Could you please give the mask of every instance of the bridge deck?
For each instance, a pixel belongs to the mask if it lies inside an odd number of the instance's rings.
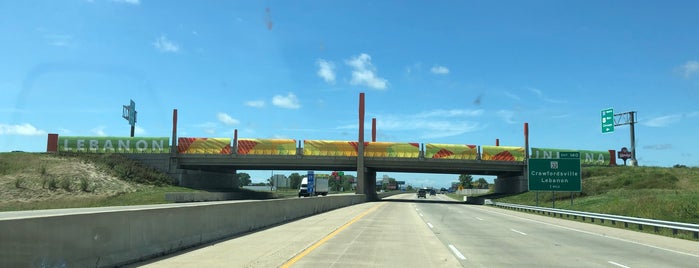
[[[178,155],[179,166],[184,169],[211,170],[322,170],[357,171],[357,157],[350,157],[304,156],[300,155],[286,156],[238,155]],[[506,175],[522,175],[527,163],[520,161],[466,160],[443,159],[407,158],[386,158],[364,157],[365,167],[374,171],[428,173],[459,174]]]

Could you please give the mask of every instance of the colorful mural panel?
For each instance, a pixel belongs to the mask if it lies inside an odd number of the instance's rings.
[[[238,148],[237,153],[241,155],[296,155],[296,140],[292,139],[253,139],[247,138],[245,139],[238,139]]]
[[[183,154],[231,154],[231,138],[196,138],[182,137],[178,139],[178,153]]]
[[[478,154],[476,145],[447,144],[425,144],[425,158],[453,159],[472,160],[476,160]]]
[[[357,146],[357,142],[342,141],[322,140],[304,140],[303,154],[309,156],[337,156],[356,157],[358,154]]]
[[[386,142],[369,142],[365,148],[364,157],[386,157],[409,158],[415,158],[419,157],[419,143],[408,143]]]
[[[523,147],[502,146],[481,146],[482,154],[481,159],[484,160],[510,161],[524,161],[525,156],[525,152]]]

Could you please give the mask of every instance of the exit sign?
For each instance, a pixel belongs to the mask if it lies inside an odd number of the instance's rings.
[[[528,187],[529,191],[557,191],[580,192],[582,187],[581,182],[581,177],[580,152],[560,152],[559,158],[553,159],[528,159],[528,169],[527,173],[528,179]]]
[[[607,109],[603,109],[601,112],[601,127],[602,133],[607,133],[614,132],[614,113],[613,108],[609,108]]]

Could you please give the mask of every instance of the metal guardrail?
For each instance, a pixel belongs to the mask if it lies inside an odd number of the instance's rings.
[[[614,225],[618,222],[624,223],[624,227],[627,228],[629,224],[636,224],[640,230],[643,230],[643,226],[648,226],[653,227],[655,232],[659,232],[660,228],[671,229],[674,235],[677,235],[679,230],[693,233],[693,239],[699,239],[699,224],[695,224],[675,222],[632,217],[595,213],[560,209],[539,207],[514,204],[495,202],[492,204],[498,207],[523,211],[542,213],[549,215],[571,218],[571,216],[575,219],[580,216],[584,221],[588,218],[594,223],[596,218],[603,224],[605,220],[610,221]]]

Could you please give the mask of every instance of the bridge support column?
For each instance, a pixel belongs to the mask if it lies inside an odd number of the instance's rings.
[[[234,190],[238,188],[238,180],[235,172],[218,172],[195,170],[179,170],[180,172],[176,175],[180,181],[180,186],[189,188],[212,191],[220,191],[225,192]]]
[[[495,180],[495,193],[502,194],[511,194],[524,192],[528,190],[528,182],[525,176],[521,175],[522,176],[499,176]]]
[[[376,178],[377,172],[373,170],[369,170],[365,172],[364,179],[365,190],[364,193],[366,197],[366,201],[375,201],[379,200],[379,198],[376,189]]]

